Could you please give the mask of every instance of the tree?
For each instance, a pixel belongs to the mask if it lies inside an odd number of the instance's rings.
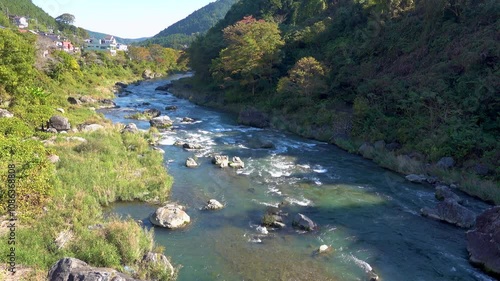
[[[73,24],[75,20],[75,16],[71,14],[67,13],[65,13],[55,18],[56,21],[59,22],[66,24],[71,25]]]
[[[241,85],[245,86],[250,85],[254,94],[257,81],[260,79],[271,81],[275,72],[273,67],[281,61],[280,49],[284,44],[277,23],[269,22],[262,20],[257,20],[249,16],[233,25],[226,27],[223,32],[227,47],[220,51],[219,57],[212,62],[212,74],[220,79],[225,80],[234,79],[239,81]]]
[[[278,93],[286,93],[297,94],[302,96],[311,97],[316,94],[317,95],[323,94],[326,90],[325,72],[320,63],[314,57],[305,57],[296,62],[296,63],[290,71],[288,76],[280,79],[277,89]]]

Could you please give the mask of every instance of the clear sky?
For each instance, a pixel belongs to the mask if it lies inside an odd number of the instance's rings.
[[[135,38],[152,36],[158,33],[172,24],[184,18],[196,10],[216,0],[32,0],[33,3],[41,8],[54,18],[64,13],[68,13],[75,16],[75,20],[74,25],[89,30],[108,34],[124,38]]]

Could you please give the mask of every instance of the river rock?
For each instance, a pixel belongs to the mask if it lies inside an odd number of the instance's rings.
[[[405,177],[408,181],[418,183],[422,183],[426,181],[427,179],[427,177],[423,175],[410,174]]]
[[[138,280],[110,268],[98,268],[89,266],[88,264],[78,259],[66,257],[56,262],[50,269],[48,275],[48,281],[73,281],[77,280],[94,281],[138,281]]]
[[[49,128],[52,128],[58,131],[66,131],[70,129],[71,129],[70,123],[69,123],[68,119],[59,115],[53,115],[49,120]]]
[[[198,166],[198,164],[193,158],[189,158],[186,160],[186,164],[184,164],[188,167],[193,168]]]
[[[182,206],[173,203],[171,204],[167,204],[166,206],[158,208],[155,212],[150,215],[150,220],[152,224],[170,229],[176,229],[184,227],[190,222],[190,217],[184,211]]]
[[[103,130],[104,128],[105,127],[99,124],[90,124],[88,125],[81,125],[80,127],[80,131],[85,132],[93,132],[99,130]]]
[[[450,188],[446,186],[440,185],[435,188],[435,198],[441,201],[448,199],[451,199],[457,201],[458,203],[462,203],[463,201],[459,196],[452,191],[451,190]]]
[[[224,155],[215,155],[212,160],[212,163],[222,168],[228,167],[229,163],[229,159],[228,156]]]
[[[292,224],[295,227],[303,230],[310,231],[316,230],[317,226],[311,219],[304,215],[300,213],[298,213],[294,218]]]
[[[118,107],[114,101],[110,99],[103,99],[99,100],[99,103],[103,104],[99,107],[102,108],[114,108]]]
[[[158,116],[160,117],[155,117],[150,120],[150,126],[158,128],[163,129],[171,127],[173,125],[173,121],[167,116]]]
[[[269,232],[265,226],[258,226],[256,229],[256,231],[260,233],[260,234],[267,235],[269,234]]]
[[[255,108],[247,108],[245,109],[240,111],[238,118],[238,122],[241,124],[254,127],[262,128],[269,127],[270,123],[269,118],[265,113]]]
[[[83,103],[94,103],[97,101],[91,97],[87,96],[83,96],[78,99]]]
[[[157,109],[151,108],[152,109],[147,109],[142,113],[145,115],[149,117],[149,118],[153,118],[157,117],[161,115],[161,111]]]
[[[189,149],[196,150],[204,148],[199,144],[191,143],[184,143],[183,146],[184,149]]]
[[[168,83],[167,83],[163,85],[159,86],[154,89],[157,91],[168,91],[169,89],[173,84],[170,82]]]
[[[174,268],[166,256],[162,254],[158,253],[148,252],[148,253],[144,255],[141,262],[144,268],[158,268],[158,266],[164,268],[168,271],[170,276],[172,276],[176,273]]]
[[[136,124],[134,123],[130,123],[126,125],[121,131],[121,133],[127,133],[125,132],[132,133],[138,133],[139,131],[139,129],[138,129]]]
[[[374,151],[374,147],[369,143],[365,142],[358,148],[358,151],[363,157],[371,159],[373,155]]]
[[[193,123],[195,120],[189,117],[184,117],[182,120],[182,122],[187,123]]]
[[[145,69],[142,74],[142,78],[146,80],[152,79],[154,78],[154,74],[151,70],[147,69]]]
[[[165,110],[174,111],[178,109],[178,107],[174,105],[170,105],[172,106],[167,106],[166,105]]]
[[[455,162],[453,158],[451,157],[443,157],[438,161],[436,165],[439,167],[446,169],[452,168],[454,166]]]
[[[240,169],[245,167],[244,163],[240,158],[235,156],[236,157],[233,157],[231,162],[229,164],[230,167]]]
[[[458,226],[464,228],[468,228],[472,227],[475,223],[476,217],[474,213],[468,209],[461,205],[455,200],[451,199],[445,199],[445,200],[437,204],[436,208],[432,209],[427,207],[421,209],[421,215],[429,217],[438,220],[444,221]]]
[[[184,146],[185,142],[178,140],[176,141],[175,141],[173,145],[176,146]]]
[[[153,145],[152,149],[157,152],[161,154],[165,154],[166,153],[165,150],[162,149],[158,147],[154,146]]]
[[[0,118],[11,118],[15,116],[10,112],[9,111],[4,109],[0,109]]]
[[[205,210],[219,210],[225,207],[224,206],[224,205],[218,201],[214,199],[210,199],[207,203],[207,205],[202,208]]]
[[[469,255],[470,262],[484,269],[488,273],[500,279],[500,206],[495,206],[495,207],[488,209],[477,217],[476,225],[475,229],[471,230],[466,233],[467,239],[467,248]]]
[[[327,252],[330,248],[328,245],[321,245],[318,250],[318,253],[323,253]]]
[[[74,105],[78,105],[81,104],[81,101],[78,99],[74,97],[68,97],[67,100],[70,104]]]
[[[57,134],[59,132],[55,129],[53,128],[49,128],[45,131],[49,133]]]

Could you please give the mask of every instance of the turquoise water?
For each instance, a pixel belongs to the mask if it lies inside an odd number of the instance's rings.
[[[198,106],[165,93],[153,91],[158,86],[164,84],[165,80],[143,82],[137,86],[129,86],[130,95],[114,100],[121,108],[103,111],[107,118],[120,123],[136,123],[140,129],[149,129],[149,122],[124,119],[125,115],[148,108],[157,108],[174,120],[175,129],[162,135],[161,148],[165,150],[165,167],[174,178],[171,200],[186,206],[192,221],[188,228],[172,231],[155,227],[155,241],[166,248],[165,253],[176,264],[181,266],[179,280],[367,280],[366,265],[370,265],[381,280],[492,280],[468,263],[464,230],[419,216],[419,208],[436,205],[432,186],[409,183],[400,175],[381,168],[358,156],[349,154],[331,145],[301,138],[273,130],[253,128],[237,125],[233,116]],[[257,233],[256,228],[268,206],[276,206],[281,202],[285,202],[287,228],[264,235]],[[113,206],[112,212],[142,220],[147,228],[153,227],[147,218],[157,207],[142,203],[121,203]],[[215,152],[240,157],[245,163],[244,170],[221,169],[212,165],[210,156]],[[319,225],[319,230],[312,233],[305,233],[292,229],[290,221],[297,212],[305,214]],[[187,151],[171,144],[177,140],[195,142],[205,146],[201,151]],[[222,211],[210,212],[200,210],[206,201],[213,198],[227,205]],[[467,206],[478,213],[490,206],[460,193],[467,199]],[[183,166],[188,157],[196,157],[200,166],[194,170]],[[320,255],[313,253],[323,244],[332,245],[333,251]],[[272,149],[259,148],[262,142],[271,142],[276,146]],[[182,117],[191,117],[197,121],[193,124],[182,124]],[[177,105],[178,111],[163,110],[168,105]],[[144,102],[151,103],[146,106],[136,106]]]

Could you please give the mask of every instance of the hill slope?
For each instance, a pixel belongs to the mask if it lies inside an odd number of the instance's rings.
[[[55,19],[48,14],[40,8],[32,3],[32,1],[28,0],[14,0],[16,1],[8,0],[0,0],[0,8],[3,17],[6,14],[14,15],[23,16],[30,18],[31,20],[29,23],[31,29],[37,20],[39,26],[35,26],[35,28],[39,28],[43,30],[48,27],[56,28],[56,24]],[[5,18],[4,20],[0,21],[0,24],[7,25],[9,21],[4,22]]]
[[[234,3],[235,3],[239,0],[217,0],[194,12],[184,19],[177,22],[162,31],[150,39],[145,41],[140,45],[147,44],[159,44],[167,47],[182,48],[192,42],[197,34],[203,34],[216,24],[219,20],[223,18]]]
[[[357,151],[360,143],[382,141],[391,144],[392,151],[384,156],[372,150],[365,155],[370,158],[378,157],[382,165],[404,173],[427,173],[433,175],[446,175],[449,182],[461,182],[464,190],[483,198],[500,202],[500,191],[497,186],[500,175],[500,95],[500,50],[497,39],[500,9],[500,2],[493,0],[484,0],[473,2],[440,0],[428,2],[349,1],[299,0],[286,1],[240,0],[221,21],[204,36],[195,41],[189,50],[191,65],[209,100],[231,108],[253,105],[270,114],[274,126],[295,132],[305,136],[332,142]],[[257,31],[267,30],[265,24],[243,17],[250,16],[279,27],[284,43],[275,54],[252,52],[270,47],[251,37],[252,26],[262,26]],[[454,157],[454,166],[461,170],[453,175],[436,164],[443,157]],[[491,189],[484,189],[474,182],[473,177],[496,181]],[[244,48],[239,42],[253,42],[254,48]],[[432,165],[411,165],[414,160]]]

